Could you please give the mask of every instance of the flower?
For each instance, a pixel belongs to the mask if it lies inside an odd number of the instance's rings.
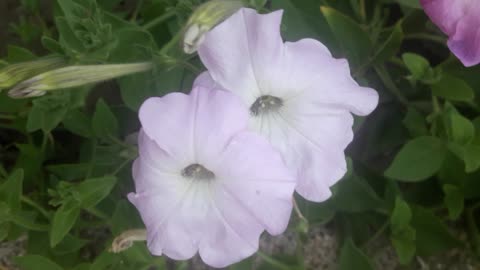
[[[244,5],[242,1],[238,0],[210,0],[199,6],[192,15],[187,23],[183,41],[184,53],[191,54],[197,51],[199,45],[203,42],[205,33],[220,22],[234,13]]]
[[[432,20],[443,32],[449,36],[448,45],[450,49],[460,60],[466,66],[472,66],[480,63],[480,2],[477,0],[420,0],[421,4],[427,14]]]
[[[118,77],[135,73],[147,71],[153,68],[153,64],[150,62],[141,62],[143,63],[121,64],[93,65],[69,66],[51,70],[35,76],[18,84],[8,92],[9,96],[13,98],[24,98],[40,96],[44,95],[48,91],[59,89],[75,87],[100,82]]]
[[[298,179],[297,192],[307,199],[320,202],[325,200],[331,196],[330,187],[346,173],[346,164],[344,150],[353,138],[352,126],[353,122],[352,112],[358,115],[368,115],[378,104],[378,94],[373,89],[361,87],[352,79],[347,61],[334,59],[324,45],[314,39],[305,39],[295,42],[283,42],[280,33],[282,11],[261,15],[251,9],[243,8],[206,34],[204,43],[198,48],[199,56],[209,71],[200,75],[194,84],[209,86],[217,84],[240,97],[250,109],[249,127],[264,135],[283,155],[285,161],[291,169],[297,170]]]
[[[210,88],[195,87],[190,94],[172,93],[160,98],[149,98],[141,107],[139,113],[142,129],[139,135],[139,156],[133,166],[136,193],[129,194],[128,198],[138,209],[147,229],[147,246],[154,255],[166,255],[174,259],[183,260],[189,259],[198,251],[204,262],[215,267],[223,267],[248,257],[258,249],[259,236],[265,230],[274,235],[280,234],[286,229],[292,208],[292,198],[295,186],[295,175],[287,169],[279,153],[263,137],[247,130],[248,118],[248,110],[237,97],[228,92]]]

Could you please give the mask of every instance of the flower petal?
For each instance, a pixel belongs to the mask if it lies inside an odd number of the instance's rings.
[[[462,62],[467,67],[475,65],[480,63],[480,4],[474,0],[458,0],[454,1],[448,0],[421,0],[421,3],[426,13],[437,26],[445,33],[449,36],[448,45],[450,49]]]
[[[278,11],[263,15],[259,15],[255,10],[251,9],[243,8],[219,25],[206,34],[204,43],[200,47],[198,51],[202,61],[209,71],[212,78],[225,88],[240,96],[250,104],[260,96],[260,92],[265,83],[262,79],[281,58],[283,43],[280,33],[280,25],[283,11]]]
[[[300,95],[311,102],[317,103],[321,105],[336,106],[343,108],[358,115],[369,115],[377,106],[379,97],[377,92],[370,88],[360,86],[355,82],[350,74],[350,69],[348,63],[345,59],[336,59],[332,57],[323,44],[313,39],[303,39],[294,43],[289,42],[285,43],[285,58],[283,74],[278,74],[277,80],[276,91],[288,91],[292,92],[291,89],[297,89],[297,94],[291,98],[296,98]]]
[[[192,91],[191,95],[196,96],[197,104],[197,109],[195,118],[194,141],[196,157],[196,161],[201,161],[211,166],[218,161],[218,157],[227,145],[233,136],[242,131],[246,130],[249,117],[249,109],[242,103],[241,99],[231,93],[211,88],[196,87]]]
[[[172,157],[183,163],[193,160],[194,152],[192,142],[193,122],[193,118],[196,107],[196,101],[187,95],[180,93],[171,93],[161,98],[155,97],[147,99],[142,105],[139,111],[139,116],[143,130],[147,136],[156,142],[159,147],[167,152]]]
[[[236,203],[237,207],[242,208],[249,212],[259,223],[263,225],[270,234],[276,235],[282,233],[287,227],[292,207],[292,198],[296,183],[294,172],[287,169],[279,152],[273,149],[267,140],[253,133],[249,133],[245,132],[240,134],[233,139],[221,158],[225,167],[217,169],[218,174],[225,191],[225,196],[229,197]]]

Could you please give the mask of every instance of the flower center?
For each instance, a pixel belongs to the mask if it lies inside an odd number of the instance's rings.
[[[283,100],[277,97],[268,95],[265,95],[260,97],[251,105],[250,110],[253,115],[256,116],[270,112],[278,111],[279,108],[283,106]]]
[[[191,164],[182,170],[182,176],[187,177],[185,178],[190,178],[198,180],[212,180],[215,178],[215,174],[211,171],[207,169],[203,166],[199,164]]]

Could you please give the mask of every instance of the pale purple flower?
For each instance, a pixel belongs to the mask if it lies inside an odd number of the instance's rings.
[[[291,169],[296,170],[298,179],[297,192],[307,199],[314,201],[323,201],[332,196],[329,187],[342,178],[346,171],[346,164],[344,150],[353,138],[352,126],[353,122],[352,112],[358,115],[368,115],[378,104],[378,94],[373,89],[361,87],[352,79],[347,61],[334,59],[326,47],[318,41],[310,39],[284,43],[280,34],[280,25],[283,11],[278,11],[261,16],[255,10],[243,8],[221,24],[206,33],[204,42],[199,48],[199,55],[209,72],[201,74],[194,84],[209,86],[217,84],[239,96],[250,109],[250,128],[264,135],[283,155],[285,161]]]
[[[449,36],[448,45],[450,49],[462,62],[466,66],[472,66],[480,63],[480,1],[476,0],[420,0],[421,4],[427,14],[432,20],[443,32]]]
[[[215,267],[223,267],[252,255],[258,248],[259,235],[265,230],[274,235],[280,234],[286,229],[292,209],[292,197],[295,186],[295,175],[287,169],[280,154],[261,136],[247,130],[248,110],[237,97],[228,92],[208,88],[196,87],[190,94],[172,93],[160,98],[149,98],[140,108],[139,116],[142,126],[139,136],[139,156],[133,166],[136,193],[129,194],[128,198],[139,211],[147,230],[147,246],[154,255],[165,255],[173,259],[184,260],[191,258],[198,252],[205,263]]]

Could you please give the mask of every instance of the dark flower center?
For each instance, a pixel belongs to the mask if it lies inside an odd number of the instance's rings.
[[[283,106],[283,100],[279,98],[274,96],[266,95],[265,95],[260,97],[251,105],[250,110],[253,115],[256,116],[270,112],[278,111],[279,108]]]
[[[212,180],[215,178],[215,174],[211,171],[207,169],[203,166],[199,164],[191,164],[182,170],[182,176],[189,178],[200,180]]]

